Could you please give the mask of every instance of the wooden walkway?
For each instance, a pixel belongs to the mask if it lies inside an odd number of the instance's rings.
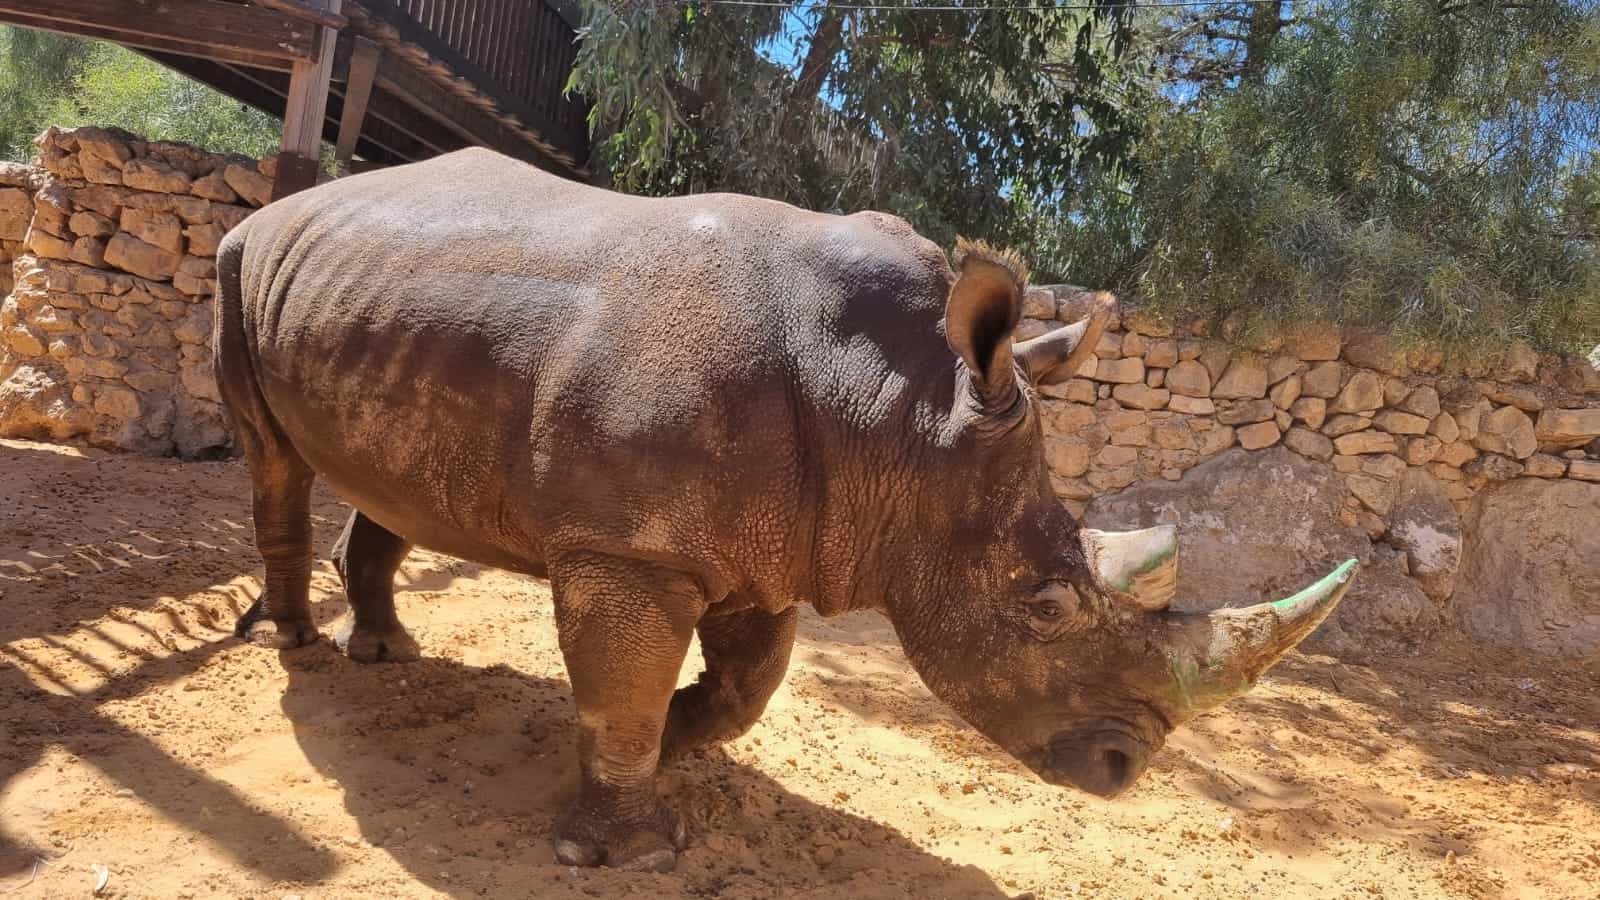
[[[0,0],[0,22],[121,43],[285,121],[284,151],[299,156],[280,163],[280,195],[312,184],[320,141],[334,143],[341,160],[359,167],[413,161],[472,145],[490,147],[575,179],[588,178],[586,109],[581,99],[562,94],[577,50],[576,0],[63,0]]]

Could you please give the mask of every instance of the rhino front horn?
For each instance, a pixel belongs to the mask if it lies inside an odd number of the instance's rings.
[[[1346,593],[1360,564],[1352,558],[1317,582],[1288,598],[1241,608],[1227,608],[1200,614],[1171,614],[1174,630],[1168,656],[1173,680],[1174,708],[1180,720],[1193,717],[1249,690],[1260,675],[1302,641],[1329,616]]]

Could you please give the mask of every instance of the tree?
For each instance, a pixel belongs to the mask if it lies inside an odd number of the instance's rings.
[[[1037,245],[1059,254],[1041,267],[1082,273],[1152,303],[1247,324],[1308,317],[1356,322],[1488,348],[1517,337],[1551,349],[1589,349],[1600,339],[1600,194],[1600,16],[1593,0],[1330,0],[1314,3],[1218,3],[1142,17],[1133,50],[1145,73],[1141,138],[1125,171],[1082,179],[1063,207],[1036,217]],[[1077,249],[1098,244],[1122,250],[1087,258]]]
[[[91,45],[73,38],[46,32],[0,26],[0,159],[26,159],[34,154],[33,140],[41,130],[48,110],[71,89],[73,79],[87,58]]]
[[[816,0],[769,7],[661,0],[616,0],[590,4],[571,87],[589,97],[598,165],[617,187],[654,194],[736,189],[822,210],[886,209],[904,215],[931,237],[948,243],[958,230],[1000,237],[1018,232],[1018,209],[1061,195],[1082,165],[1119,166],[1129,146],[1131,123],[1117,98],[1126,78],[1116,60],[1129,39],[1127,7],[1111,3],[1094,11],[1022,5],[1008,7],[958,0],[963,9],[859,8]]]
[[[935,241],[963,232],[1009,242],[1027,254],[1039,278],[1114,287],[1134,302],[1197,314],[1243,329],[1303,318],[1362,323],[1472,347],[1518,337],[1552,349],[1586,349],[1600,339],[1600,5],[1594,0],[1232,0],[1173,7],[1104,4],[1095,12],[1021,4],[940,12],[916,6],[865,9],[819,0],[766,7],[639,0],[611,0],[592,7],[572,84],[591,99],[599,165],[622,189],[647,193],[737,189],[823,210],[884,209],[904,216]]]
[[[276,151],[280,145],[281,125],[277,118],[246,105],[116,44],[96,43],[73,80],[71,92],[59,99],[49,111],[50,124],[67,127],[82,125],[115,125],[151,140],[169,140],[189,143],[216,152],[234,152],[256,158]]]
[[[0,25],[0,158],[24,160],[35,155],[34,138],[48,126],[115,125],[154,140],[187,141],[211,150],[259,156],[277,149],[281,127],[275,118],[229,98],[121,46]]]

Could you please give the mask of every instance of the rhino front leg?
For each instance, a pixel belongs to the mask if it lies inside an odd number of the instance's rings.
[[[768,701],[784,679],[794,640],[798,609],[792,607],[776,614],[755,607],[701,620],[698,630],[706,666],[694,684],[677,690],[673,696],[663,741],[663,757],[671,757],[734,739],[750,729],[763,712]]]
[[[356,509],[330,554],[343,583],[352,612],[352,621],[348,630],[336,636],[336,641],[352,660],[365,663],[411,661],[420,658],[419,646],[399,621],[395,609],[393,578],[412,547],[408,541],[386,530]]]
[[[559,556],[550,567],[560,645],[571,680],[578,714],[579,796],[555,824],[555,857],[564,864],[669,871],[687,840],[680,818],[660,801],[655,782],[663,728],[676,680],[694,630],[707,602],[694,578],[652,563],[597,554]]]

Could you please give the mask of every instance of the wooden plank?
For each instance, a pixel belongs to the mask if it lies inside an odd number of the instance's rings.
[[[245,52],[259,57],[291,60],[312,58],[315,26],[278,11],[215,0],[13,0],[0,0],[0,13],[31,18],[36,23],[17,23],[48,30],[82,33],[74,29],[88,28],[124,36],[111,39],[134,45],[153,40]]]
[[[518,4],[520,12],[517,35],[516,62],[513,79],[504,83],[516,96],[525,96],[532,74],[533,49],[538,33],[539,10],[537,6],[523,2]]]
[[[486,51],[487,33],[485,23],[490,11],[490,0],[477,0],[468,7],[469,17],[465,46],[468,57],[481,61],[487,70],[487,55]]]
[[[484,0],[484,10],[480,20],[482,24],[482,32],[477,52],[482,57],[485,71],[492,77],[498,78],[496,55],[499,35],[497,29],[500,18],[500,5],[498,0]]]
[[[559,121],[562,100],[560,94],[565,81],[563,72],[558,69],[561,52],[561,41],[571,39],[567,32],[555,21],[553,14],[547,22],[542,43],[543,57],[541,61],[540,78],[541,89],[536,94],[541,108],[552,121]]]
[[[446,9],[445,27],[441,35],[447,43],[465,56],[471,58],[462,39],[462,30],[468,19],[467,11],[462,0],[447,0]]]
[[[525,43],[525,21],[527,13],[527,5],[519,0],[508,0],[508,17],[506,46],[503,52],[504,58],[500,83],[509,86],[516,80],[521,50]]]
[[[297,61],[292,69],[284,119],[282,146],[284,153],[280,158],[278,175],[274,183],[273,196],[274,200],[315,185],[321,141],[338,34],[338,30],[322,27],[319,34],[318,59]],[[307,0],[310,4],[328,13],[339,14],[343,0]]]
[[[509,67],[513,10],[509,0],[494,0],[496,13],[493,24],[494,34],[494,42],[491,53],[491,75],[503,84],[508,82],[507,74]]]
[[[500,61],[495,77],[498,83],[510,87],[515,82],[518,54],[522,44],[521,33],[523,9],[522,3],[512,1],[507,4],[506,13],[506,21],[502,28],[503,34]]]
[[[382,52],[378,44],[358,36],[355,41],[350,61],[336,146],[336,160],[346,168],[353,156],[357,141],[360,136]]]
[[[111,42],[138,49],[193,57],[213,59],[232,64],[276,71],[287,72],[292,68],[292,60],[279,56],[268,56],[237,49],[203,45],[181,40],[130,34],[100,27],[71,23],[56,22],[32,16],[0,11],[0,24],[9,24],[40,31],[47,31],[96,40]]]
[[[554,23],[554,13],[546,8],[541,13],[541,22],[533,58],[533,78],[530,91],[523,97],[538,110],[548,115],[548,106],[545,101],[549,93],[551,34]]]
[[[500,83],[510,88],[520,76],[522,55],[527,42],[529,6],[521,0],[511,0],[510,14],[512,18],[508,27],[508,45],[506,52],[505,74]]]

